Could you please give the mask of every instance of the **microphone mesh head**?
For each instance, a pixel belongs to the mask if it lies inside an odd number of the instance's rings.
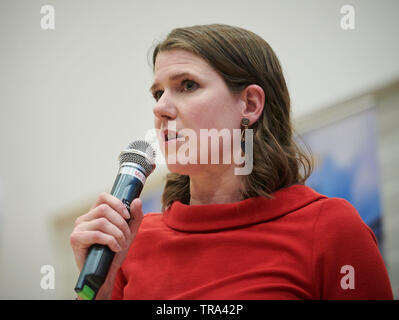
[[[138,164],[145,170],[145,174],[147,177],[152,173],[155,168],[155,159],[156,155],[155,151],[152,147],[147,141],[143,140],[136,140],[138,141],[131,142],[124,151],[122,151],[119,157],[120,165],[126,162],[132,162]]]
[[[147,141],[143,140],[138,140],[131,142],[127,147],[127,149],[131,149],[138,150],[145,153],[151,161],[152,162],[154,162],[156,155],[155,151],[152,147]]]

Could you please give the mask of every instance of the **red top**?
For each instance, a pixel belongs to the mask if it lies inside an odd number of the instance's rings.
[[[377,241],[372,231],[362,220],[355,208],[344,199],[328,198],[306,186],[295,185],[278,191],[273,194],[274,199],[256,197],[229,204],[186,205],[176,200],[164,213],[148,213],[144,217],[138,233],[118,273],[112,295],[113,299],[302,299],[394,299],[384,263],[377,246]]]

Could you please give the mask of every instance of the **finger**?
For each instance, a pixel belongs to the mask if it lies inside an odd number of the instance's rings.
[[[131,231],[131,234],[134,235],[136,234],[143,218],[142,203],[141,199],[137,198],[133,200],[131,204],[130,209],[132,216],[131,222],[129,222],[129,226]]]
[[[130,238],[130,231],[128,223],[121,217],[119,213],[118,213],[106,204],[101,204],[84,215],[81,216],[76,220],[75,225],[78,226],[86,221],[90,221],[104,217],[112,224],[119,228],[126,236],[126,238]]]
[[[100,218],[82,223],[74,229],[76,230],[74,231],[100,231],[107,234],[112,236],[116,239],[118,243],[122,248],[126,246],[126,243],[128,239],[124,232],[105,218],[103,217]]]
[[[121,251],[122,249],[114,237],[110,235],[104,233],[100,231],[75,231],[71,236],[71,244],[77,248],[86,249],[90,247],[91,245],[96,244],[107,245],[112,251],[117,252]]]
[[[113,209],[126,219],[130,219],[130,215],[125,205],[121,200],[110,194],[105,192],[102,192],[99,196],[95,202],[92,207],[92,209],[104,203],[107,204]]]
[[[142,206],[142,202],[140,198],[137,198],[133,200],[130,206],[130,210],[132,217],[132,219],[137,220],[141,220],[142,216],[143,218]]]

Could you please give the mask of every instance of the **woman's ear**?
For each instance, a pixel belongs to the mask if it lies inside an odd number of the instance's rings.
[[[249,126],[256,122],[262,113],[264,108],[265,98],[264,90],[259,85],[253,84],[246,87],[241,94],[241,98],[244,102],[244,106],[241,112],[241,117],[249,118]]]

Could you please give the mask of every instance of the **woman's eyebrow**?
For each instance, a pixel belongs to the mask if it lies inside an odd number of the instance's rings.
[[[173,75],[169,77],[169,81],[171,81],[187,76],[191,76],[193,77],[194,75],[188,72],[182,72]],[[152,92],[158,85],[158,83],[154,83],[150,88],[149,91]]]

